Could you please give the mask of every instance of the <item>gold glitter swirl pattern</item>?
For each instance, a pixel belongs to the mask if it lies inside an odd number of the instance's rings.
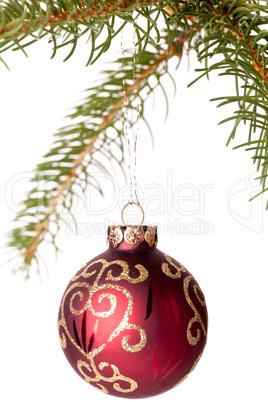
[[[122,341],[122,348],[127,351],[133,353],[138,352],[144,348],[147,342],[147,336],[145,331],[142,327],[128,322],[133,310],[133,296],[128,290],[121,286],[111,283],[99,284],[100,280],[111,281],[118,281],[125,280],[133,284],[145,281],[149,275],[147,269],[143,266],[139,264],[135,265],[138,275],[134,278],[130,276],[129,265],[124,261],[120,260],[116,260],[108,262],[104,259],[99,259],[83,266],[79,274],[73,277],[73,281],[80,279],[81,281],[73,283],[66,291],[63,297],[61,307],[61,316],[58,323],[58,327],[60,342],[64,349],[67,345],[67,337],[71,342],[89,362],[81,360],[77,361],[77,368],[87,382],[92,385],[95,383],[97,388],[107,393],[108,392],[104,385],[97,383],[103,381],[113,383],[113,388],[119,392],[133,392],[139,385],[133,380],[121,374],[119,370],[115,365],[104,362],[100,363],[98,370],[95,364],[94,357],[106,348],[106,342],[97,348],[93,349],[87,353],[77,343],[72,337],[68,329],[64,313],[64,308],[67,296],[70,295],[69,308],[73,315],[79,315],[88,310],[96,317],[106,318],[110,316],[115,312],[117,305],[116,291],[126,296],[128,303],[125,313],[120,323],[110,336],[107,342],[110,342],[120,334],[123,330],[137,330],[140,336],[140,341],[133,345],[128,343],[130,335],[125,336]],[[110,306],[104,311],[96,311],[93,306],[93,296],[99,291],[103,291],[95,301],[101,303],[105,298],[109,298]],[[106,366],[110,366],[113,370],[114,374],[110,377],[106,377],[99,372]],[[122,271],[119,276],[113,276],[113,270],[112,266],[122,267]],[[81,279],[92,277],[96,276],[92,286]],[[116,381],[126,381],[130,386],[126,389],[121,387]],[[77,301],[83,302],[84,301],[82,309],[74,308]],[[98,269],[88,270],[98,264],[101,264]],[[112,268],[105,275],[105,271],[110,267]]]
[[[199,323],[201,327],[205,337],[207,336],[206,329],[201,317],[198,311],[190,297],[189,292],[189,286],[190,282],[193,278],[192,276],[188,276],[184,279],[183,283],[184,295],[185,293],[186,300],[192,309],[194,313],[194,317],[189,321],[187,329],[187,338],[190,345],[194,346],[199,342],[201,335],[201,331],[198,327],[197,331],[197,335],[193,337],[191,330],[193,324],[197,322],[198,323]],[[196,283],[194,286],[194,290],[198,300],[201,304],[203,306],[205,305],[205,301],[200,298],[197,293],[198,289],[201,293],[201,290]]]
[[[128,226],[126,229],[124,236],[125,241],[130,244],[134,247],[137,247],[140,243],[144,241],[144,234],[143,230],[141,226]]]
[[[102,303],[101,302],[104,298],[108,298],[110,302],[110,308],[108,311],[100,312],[95,311],[92,300],[93,297],[96,292],[106,289],[115,289],[121,291],[125,288],[108,284],[106,285],[102,285],[97,289],[93,287],[94,288],[89,291],[89,298],[87,302],[82,311],[88,310],[87,309],[91,311],[93,315],[98,317],[105,318],[106,318],[113,314],[115,311],[117,303],[117,299],[115,295],[108,293],[103,293],[99,296],[98,301],[98,303]],[[72,311],[72,307],[70,303],[70,308]]]
[[[113,383],[113,388],[120,392],[124,393],[133,392],[139,385],[132,379],[121,374],[119,370],[115,365],[107,363],[108,362],[103,362],[99,364],[99,371],[95,364],[93,359],[90,359],[90,364],[87,363],[79,359],[77,363],[77,368],[84,378],[85,381],[91,385],[96,384],[96,388],[99,389],[105,393],[108,393],[108,389],[98,382],[103,381]],[[107,378],[100,373],[104,368],[110,366],[113,371],[113,375]],[[120,380],[125,382],[129,384],[129,388],[123,388],[115,381],[120,381]],[[89,374],[85,373],[84,368],[90,373],[94,373],[95,377],[91,377]]]
[[[98,303],[101,303],[104,298],[108,298],[110,300],[111,306],[110,310],[107,312],[94,312],[94,315],[104,318],[109,316],[113,314],[116,308],[117,303],[117,299],[115,295],[107,293],[104,293],[99,296]]]
[[[199,296],[198,291],[200,292],[201,290],[197,284],[196,283],[193,287],[195,294],[200,304],[204,307],[206,306],[206,303],[204,299],[201,299],[200,294]]]
[[[123,349],[129,352],[135,353],[143,349],[147,342],[147,336],[145,331],[142,327],[132,324],[127,324],[125,327],[125,329],[134,329],[138,331],[140,335],[141,339],[139,343],[135,345],[130,345],[129,346],[128,341],[130,337],[129,335],[124,337],[122,343],[122,345]]]
[[[126,280],[131,283],[137,283],[145,281],[148,278],[149,274],[146,268],[139,264],[134,267],[137,268],[139,272],[139,276],[136,278],[131,278],[129,275],[129,267],[128,263],[122,260],[115,260],[108,262],[104,259],[100,259],[86,264],[82,267],[83,271],[79,274],[73,276],[72,281],[75,281],[81,277],[86,279],[97,274],[97,270],[89,271],[92,266],[99,263],[103,265],[102,266],[95,281],[94,285],[98,284],[98,283],[104,272],[107,268],[113,265],[122,266],[122,272],[118,277],[113,277],[112,270],[109,270],[105,280],[114,280],[112,281],[121,280]]]
[[[146,268],[140,264],[135,265],[135,268],[139,271],[139,275],[137,278],[133,278],[129,276],[129,267],[128,265],[125,261],[123,266],[122,264],[123,269],[120,275],[115,277],[112,274],[112,270],[109,270],[107,274],[106,279],[107,280],[115,281],[126,280],[131,283],[138,283],[143,282],[148,278],[149,274]]]
[[[186,271],[185,267],[182,265],[180,263],[178,267],[172,260],[170,256],[166,255],[165,256],[165,257],[168,262],[169,263],[162,263],[162,271],[168,276],[173,279],[181,278],[181,273]],[[177,272],[174,274],[172,273],[170,269],[169,264],[174,268],[175,268]]]
[[[64,333],[60,333],[60,329],[59,331],[61,323],[59,320],[58,326],[58,330],[60,343],[62,348],[65,349],[67,347],[67,343],[65,334]]]
[[[77,343],[72,337],[68,329],[64,314],[64,306],[67,295],[72,291],[75,287],[83,285],[88,288],[90,286],[86,283],[77,283],[68,288],[68,289],[64,295],[63,298],[61,305],[61,317],[58,322],[58,331],[59,335],[60,343],[64,345],[63,348],[66,348],[67,344],[67,340],[65,335],[66,334],[68,338],[75,347],[86,357],[89,355],[95,356],[103,350],[106,346],[106,344],[101,345],[99,348],[95,348],[90,354],[85,353],[84,351]],[[61,333],[61,329],[65,331],[65,334]],[[85,309],[82,309],[81,312],[85,312]],[[79,314],[79,312],[76,313]]]
[[[94,264],[92,263],[88,265],[88,263],[86,263],[86,265],[85,263],[81,269],[83,269],[82,273],[78,274],[75,274],[72,279],[72,281],[76,281],[78,278],[82,276],[84,278],[88,278],[95,275],[97,271],[96,270],[91,272],[87,272],[88,268],[89,268]]]

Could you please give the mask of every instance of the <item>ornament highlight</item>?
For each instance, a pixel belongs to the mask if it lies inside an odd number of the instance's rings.
[[[108,232],[109,249],[86,263],[71,280],[64,293],[60,306],[58,324],[60,342],[66,357],[73,369],[88,383],[104,392],[118,397],[137,398],[151,397],[167,391],[181,383],[195,367],[203,352],[207,336],[207,310],[203,294],[197,282],[184,266],[156,248],[157,238],[157,230],[155,226],[129,225],[125,226],[109,226]]]

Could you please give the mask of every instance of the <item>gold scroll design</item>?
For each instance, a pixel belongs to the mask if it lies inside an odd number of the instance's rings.
[[[207,337],[206,327],[205,326],[202,319],[200,314],[197,309],[190,297],[189,292],[189,285],[191,280],[195,280],[194,279],[191,275],[186,277],[185,277],[183,282],[183,286],[185,297],[187,302],[193,311],[194,312],[194,316],[189,322],[187,328],[187,338],[190,345],[195,346],[199,341],[201,337],[201,330],[203,331],[205,337]],[[194,292],[199,303],[204,307],[206,307],[206,305],[205,300],[200,297],[199,293],[202,293],[200,287],[199,287],[196,282],[193,286],[193,288]],[[201,329],[197,329],[197,335],[195,336],[193,335],[191,330],[194,323],[198,323],[200,325]]]
[[[173,262],[171,257],[167,255],[165,255],[165,257],[168,263],[162,263],[162,271],[168,276],[173,279],[181,278],[181,274],[182,272],[186,272],[186,268],[183,265],[179,264],[179,266],[177,265]],[[177,271],[176,273],[172,273],[170,268],[169,265],[169,264]]]
[[[106,348],[106,343],[97,348],[93,349],[88,353],[83,350],[72,337],[67,327],[64,312],[64,306],[67,295],[71,292],[77,289],[72,295],[70,299],[69,308],[73,315],[80,315],[88,309],[94,316],[103,318],[111,316],[115,311],[117,303],[117,299],[115,295],[110,293],[109,289],[117,290],[125,295],[128,301],[128,305],[122,320],[115,330],[111,334],[107,342],[110,342],[124,330],[129,329],[137,330],[140,335],[140,340],[138,344],[132,345],[128,343],[129,335],[124,337],[122,341],[122,348],[127,351],[134,353],[140,351],[145,347],[147,340],[147,336],[145,330],[138,325],[132,324],[128,322],[133,310],[133,296],[128,290],[121,286],[109,283],[99,284],[101,279],[112,281],[118,281],[125,280],[134,284],[145,281],[149,275],[147,269],[140,264],[134,265],[139,274],[135,279],[129,275],[129,266],[124,260],[116,260],[108,262],[104,259],[99,259],[89,264],[85,264],[82,268],[82,272],[72,278],[72,282],[81,279],[81,281],[72,284],[67,290],[63,298],[61,306],[61,316],[58,324],[59,336],[62,348],[66,348],[67,344],[66,336],[88,361],[78,360],[77,367],[87,383],[92,385],[104,392],[108,393],[107,388],[103,385],[98,383],[101,381],[113,383],[113,388],[119,392],[124,393],[133,392],[138,386],[136,381],[121,374],[119,369],[113,364],[106,362],[102,362],[97,366],[93,358]],[[96,293],[105,289],[109,291],[102,293],[97,300],[99,304],[104,298],[108,298],[110,302],[110,306],[109,310],[102,312],[95,311],[91,300]],[[87,288],[89,296],[85,306],[80,310],[76,310],[73,305],[74,300],[78,297],[82,301],[85,296],[83,292],[77,288]],[[120,275],[114,277],[111,268],[106,274],[105,279],[103,276],[106,270],[113,265],[119,265],[122,269]],[[109,366],[113,371],[113,375],[109,377],[104,376],[101,372],[104,368]],[[95,280],[92,286],[82,280],[97,275]],[[129,388],[122,388],[117,381],[123,381],[129,383]],[[97,264],[101,264],[100,270],[92,270],[92,267]],[[66,333],[60,333],[61,326]]]

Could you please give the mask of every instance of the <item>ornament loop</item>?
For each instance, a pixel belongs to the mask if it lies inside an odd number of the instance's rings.
[[[130,200],[123,208],[121,213],[121,217],[123,225],[126,226],[127,226],[124,220],[124,216],[123,218],[125,208],[129,205],[133,205],[133,204],[139,207],[142,213],[142,219],[140,223],[141,226],[144,220],[144,211],[139,202],[133,202],[135,201],[130,202]]]

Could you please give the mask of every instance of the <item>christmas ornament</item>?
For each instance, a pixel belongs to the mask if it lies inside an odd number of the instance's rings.
[[[58,328],[61,345],[67,359],[75,371],[88,383],[104,392],[118,397],[137,398],[151,397],[167,391],[182,382],[195,367],[201,356],[206,343],[207,333],[207,311],[203,294],[197,282],[185,267],[174,259],[157,249],[157,230],[156,226],[135,225],[109,226],[107,239],[109,246],[107,250],[84,265],[71,280],[64,293],[59,310]]]
[[[123,37],[121,35],[122,65],[125,111],[125,119],[124,130],[128,146],[128,164],[131,200],[124,207],[121,214],[123,226],[109,226],[107,240],[109,244],[108,250],[89,261],[74,276],[65,290],[59,311],[58,326],[60,342],[67,359],[75,371],[88,383],[104,392],[115,396],[131,398],[142,398],[155,396],[169,390],[182,382],[195,367],[203,352],[207,336],[207,312],[204,297],[196,281],[183,265],[156,248],[157,240],[157,226],[143,226],[144,212],[138,200],[136,174],[136,151],[139,114],[139,105],[137,101],[137,130],[131,142],[128,129],[128,101],[125,87]],[[123,217],[126,206],[136,204],[142,212],[142,220],[140,225],[126,225]],[[133,40],[134,48],[133,86],[135,87],[135,79],[134,75],[136,55],[135,40],[136,25],[135,24]]]

